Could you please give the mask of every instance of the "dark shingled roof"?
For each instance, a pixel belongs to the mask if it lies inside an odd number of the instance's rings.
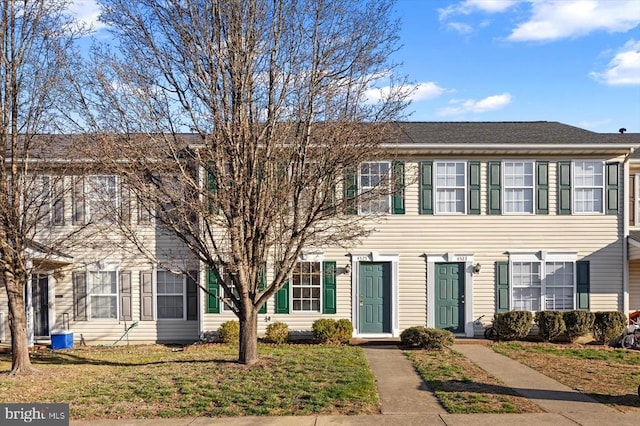
[[[423,143],[436,144],[440,143],[453,144],[521,144],[525,145],[534,144],[594,144],[621,143],[640,144],[640,134],[597,133],[576,127],[556,122],[537,121],[533,122],[398,122],[397,125],[403,134],[397,142],[404,143]]]

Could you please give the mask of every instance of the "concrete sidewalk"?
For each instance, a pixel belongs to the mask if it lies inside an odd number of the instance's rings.
[[[154,425],[162,426],[255,425],[312,426],[335,425],[374,425],[407,426],[413,425],[480,426],[514,425],[523,426],[574,426],[578,425],[591,426],[613,425],[620,426],[637,426],[640,422],[640,412],[623,413],[600,403],[541,374],[536,371],[493,351],[485,345],[459,342],[453,347],[507,386],[539,405],[546,412],[529,414],[447,414],[398,347],[393,344],[363,346],[364,352],[375,377],[381,404],[381,414],[364,416],[297,416],[275,417],[194,418],[138,420],[104,420],[70,421],[71,426],[131,426]]]

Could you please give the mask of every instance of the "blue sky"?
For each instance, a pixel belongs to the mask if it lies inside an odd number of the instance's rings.
[[[558,121],[597,132],[614,133],[623,127],[629,132],[640,133],[640,0],[397,0],[396,12],[401,21],[401,48],[392,58],[403,63],[399,71],[417,85],[408,109],[410,121]],[[97,30],[101,29],[97,19],[99,12],[93,0],[75,0],[72,10]]]
[[[640,0],[621,1],[609,0],[539,0],[535,1],[499,0],[398,0],[396,10],[402,22],[401,40],[403,47],[394,57],[403,63],[402,69],[419,87],[409,111],[413,112],[409,119],[419,121],[557,121],[598,132],[617,132],[622,126],[629,132],[640,132]]]

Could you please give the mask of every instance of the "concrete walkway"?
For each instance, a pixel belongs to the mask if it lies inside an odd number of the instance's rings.
[[[71,426],[138,426],[147,425],[170,426],[247,425],[317,426],[332,425],[372,425],[407,426],[411,425],[482,426],[512,425],[525,426],[601,426],[605,425],[626,426],[636,426],[640,424],[640,412],[623,413],[600,403],[541,374],[536,371],[493,351],[489,348],[474,341],[464,344],[460,340],[453,348],[508,386],[539,405],[545,412],[529,414],[447,414],[406,358],[395,345],[364,345],[363,349],[375,378],[381,404],[381,414],[365,416],[298,416],[276,417],[193,418],[141,420],[106,420],[70,421]]]

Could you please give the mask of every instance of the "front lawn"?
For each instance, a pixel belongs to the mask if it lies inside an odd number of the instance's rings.
[[[587,394],[599,401],[610,405],[622,411],[640,411],[640,399],[637,394],[637,390],[640,383],[640,351],[620,349],[613,349],[605,346],[589,345],[570,345],[518,342],[511,343],[498,343],[491,346],[497,352],[510,357],[572,388]]]
[[[543,412],[540,408],[529,400],[521,396],[490,375],[459,353],[449,349],[441,351],[413,350],[405,352],[423,379],[433,391],[445,409],[450,413],[524,413]]]
[[[361,348],[349,346],[295,345],[259,345],[261,360],[251,367],[236,364],[237,348],[229,345],[209,344],[183,347],[151,346],[86,347],[60,351],[38,351],[32,355],[32,362],[40,373],[22,377],[0,376],[0,399],[4,402],[70,402],[71,419],[116,418],[137,418],[206,416],[341,414],[368,414],[380,412],[374,378]],[[0,358],[0,371],[9,372],[11,355],[2,354]]]

